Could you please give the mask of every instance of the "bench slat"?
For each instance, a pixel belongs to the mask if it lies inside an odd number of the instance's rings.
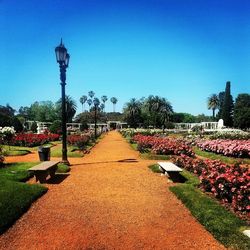
[[[58,161],[45,161],[41,163],[28,169],[30,171],[39,171],[39,170],[41,171],[46,170],[58,164],[60,162]]]
[[[168,172],[182,172],[182,169],[177,166],[171,162],[157,162],[161,168]]]

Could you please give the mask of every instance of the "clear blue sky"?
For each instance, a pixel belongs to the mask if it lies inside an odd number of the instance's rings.
[[[30,106],[33,102],[50,100],[54,102],[60,98],[59,69],[55,59],[54,48],[59,44],[61,36],[71,56],[70,65],[67,71],[67,79],[66,92],[76,100],[80,109],[79,97],[92,89],[98,97],[102,95],[118,97],[117,111],[121,111],[124,103],[133,97],[137,98],[146,97],[151,94],[166,97],[172,104],[175,112],[188,112],[194,114],[204,113],[211,114],[207,109],[206,101],[208,96],[213,93],[217,93],[224,90],[226,81],[231,80],[231,91],[234,98],[240,93],[250,93],[250,0],[126,0],[122,1],[116,0],[68,0],[0,0],[0,105],[8,103],[17,109],[21,106]],[[112,111],[112,105],[108,101],[106,111]]]

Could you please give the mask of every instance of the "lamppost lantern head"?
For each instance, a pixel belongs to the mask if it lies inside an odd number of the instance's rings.
[[[65,66],[68,67],[69,63],[70,56],[67,52],[65,62]]]
[[[56,58],[57,62],[61,65],[62,63],[62,65],[66,65],[66,61],[69,61],[69,56],[67,52],[67,50],[64,46],[62,42],[62,39],[60,45],[55,48]],[[68,60],[67,58],[68,56]]]

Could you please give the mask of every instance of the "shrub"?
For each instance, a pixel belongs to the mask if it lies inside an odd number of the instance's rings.
[[[238,157],[245,157],[249,158],[250,156],[250,140],[228,140],[219,139],[215,140],[202,140],[197,143],[197,146],[201,149],[205,151],[213,152],[227,156]]]
[[[218,160],[208,160],[194,159],[184,155],[180,157],[174,156],[173,160],[175,164],[199,176],[200,180],[200,186],[203,190],[207,192],[211,192],[214,196],[226,204],[230,204],[234,211],[239,212],[243,214],[249,214],[250,212],[250,168],[244,167],[237,165],[229,166],[225,164]]]
[[[150,136],[146,136],[139,134],[138,134],[133,137],[133,140],[138,144],[138,148],[140,152],[144,152],[148,149],[151,149],[152,153],[157,154],[165,155],[169,155],[173,154],[174,155],[178,155],[185,154],[190,156],[194,156],[194,152],[193,152],[191,147],[187,145],[185,141],[181,139],[177,139],[164,137]]]
[[[82,134],[84,135],[69,135],[67,138],[68,143],[73,146],[75,146],[82,150],[83,149],[86,147],[91,138],[91,136],[87,134]]]

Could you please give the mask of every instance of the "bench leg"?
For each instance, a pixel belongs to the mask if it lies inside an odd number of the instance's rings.
[[[51,178],[54,178],[55,177],[55,173],[57,168],[52,168],[49,170],[49,174]]]
[[[46,179],[47,175],[48,175],[46,171],[41,171],[43,172],[37,172],[35,173],[36,181],[39,181],[41,183],[46,183]]]

